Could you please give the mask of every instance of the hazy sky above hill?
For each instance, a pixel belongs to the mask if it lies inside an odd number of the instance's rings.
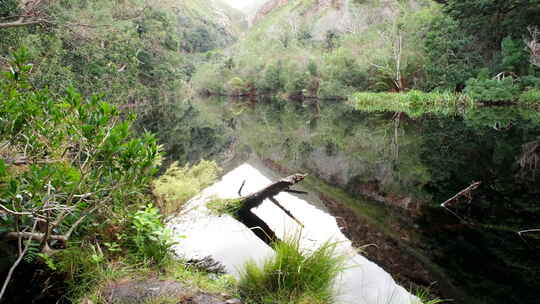
[[[225,2],[234,7],[238,9],[243,9],[251,5],[252,5],[253,1],[247,0],[222,0]]]

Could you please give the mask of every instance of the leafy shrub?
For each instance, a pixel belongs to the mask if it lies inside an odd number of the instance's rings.
[[[148,187],[160,164],[161,155],[160,148],[153,135],[147,133],[139,137],[133,135],[131,131],[132,115],[122,115],[116,107],[96,96],[86,99],[74,89],[70,89],[62,96],[53,96],[47,91],[33,88],[27,81],[31,66],[25,63],[28,53],[22,50],[14,54],[11,64],[13,71],[7,73],[5,78],[0,79],[0,193],[2,205],[17,212],[32,214],[32,216],[12,216],[8,213],[1,221],[7,231],[32,230],[38,217],[47,220],[42,224],[48,226],[34,231],[39,232],[49,229],[52,236],[65,238],[60,242],[53,242],[49,239],[34,241],[40,253],[47,255],[54,249],[62,248],[74,239],[79,241],[90,235],[97,240],[110,238],[108,230],[112,226],[119,231],[126,229],[126,220],[129,210],[149,201]]]
[[[526,73],[529,63],[528,59],[529,55],[526,50],[526,46],[523,39],[513,39],[509,36],[503,39],[501,45],[501,54],[502,60],[501,67],[503,71],[510,71],[522,74]]]
[[[231,92],[234,95],[240,95],[244,93],[248,88],[248,86],[246,82],[239,77],[233,77],[228,81],[227,85],[228,89],[227,91]]]
[[[336,253],[336,243],[327,242],[314,251],[300,249],[300,236],[296,235],[274,245],[275,256],[268,258],[260,268],[253,260],[247,263],[241,275],[239,286],[240,294],[250,303],[271,303],[275,304],[286,303],[332,303],[334,295],[333,287],[338,275],[344,268],[344,257]]]
[[[506,78],[501,80],[493,79],[472,78],[467,81],[465,92],[473,99],[480,102],[488,102],[513,101],[518,98],[519,88],[512,78]]]
[[[166,229],[161,221],[161,216],[158,209],[149,204],[137,211],[131,216],[131,220],[133,233],[129,235],[129,239],[133,242],[137,255],[144,259],[149,259],[158,264],[164,262],[168,256],[170,248],[174,244],[171,240],[171,232],[167,229]]]
[[[318,68],[317,63],[313,60],[309,60],[307,67],[308,71],[309,72],[311,76],[316,77],[318,76]]]
[[[522,92],[519,98],[520,103],[526,104],[529,105],[540,105],[540,89],[532,89]]]
[[[296,95],[302,93],[304,89],[308,86],[308,82],[310,78],[310,76],[307,72],[303,72],[303,70],[298,68],[294,68],[289,74],[288,80],[286,86],[286,91],[291,94]]]
[[[335,79],[324,79],[321,80],[318,94],[320,98],[325,99],[341,99],[353,92],[348,88],[341,82]]]
[[[264,92],[278,92],[283,90],[286,84],[286,72],[283,65],[281,61],[276,64],[271,64],[267,66],[265,71],[264,76],[258,83],[257,87]]]
[[[422,41],[427,61],[425,67],[427,78],[424,88],[430,90],[436,88],[454,90],[465,83],[467,79],[473,76],[475,70],[480,64],[480,59],[474,48],[474,39],[472,35],[464,34],[459,28],[459,22],[448,16],[444,15],[439,15],[428,24],[426,36]]]
[[[171,165],[163,175],[153,182],[154,193],[158,199],[158,205],[164,214],[170,214],[178,210],[187,201],[202,190],[212,184],[216,179],[220,171],[220,169],[214,161],[201,160],[198,164],[190,167],[187,163],[184,167],[179,166],[176,162]]]
[[[531,75],[527,75],[529,76],[524,76],[519,78],[519,83],[522,89],[526,90],[535,88],[540,89],[540,77],[538,77]]]
[[[19,3],[18,1],[14,0],[3,0],[0,4],[0,17],[2,17],[17,16],[20,10]]]

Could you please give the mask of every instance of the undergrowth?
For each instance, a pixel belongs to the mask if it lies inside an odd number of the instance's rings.
[[[212,184],[216,179],[220,171],[220,169],[215,161],[209,161],[202,160],[198,164],[191,166],[188,164],[181,166],[176,162],[171,165],[164,174],[153,182],[153,192],[157,199],[157,203],[163,214],[170,215],[179,209],[191,198],[205,188]]]

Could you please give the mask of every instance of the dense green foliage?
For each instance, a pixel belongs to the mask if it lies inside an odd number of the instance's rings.
[[[169,245],[163,236],[159,216],[149,208],[138,212],[139,207],[151,201],[149,194],[150,183],[160,164],[161,154],[155,137],[149,133],[136,137],[130,128],[134,117],[122,118],[119,109],[96,96],[86,99],[73,89],[68,89],[64,96],[54,96],[45,90],[36,89],[28,84],[27,74],[32,67],[24,63],[28,53],[22,50],[16,53],[12,65],[15,72],[9,72],[0,81],[0,202],[7,213],[0,218],[2,232],[18,233],[23,231],[39,233],[39,238],[24,244],[30,248],[26,261],[30,262],[38,257],[53,270],[64,263],[62,251],[66,248],[77,248],[82,256],[87,252],[93,252],[94,262],[99,264],[120,252],[128,252],[154,263],[161,263],[168,254],[164,251]],[[95,242],[101,242],[107,249],[106,255],[96,255]],[[77,274],[63,268],[77,281]],[[15,211],[22,215],[15,217]]]
[[[139,130],[153,129],[150,120],[155,124],[161,119],[159,111],[161,105],[185,99],[189,92],[186,84],[196,69],[198,63],[213,56],[209,51],[218,47],[223,47],[234,41],[234,36],[241,26],[242,17],[216,2],[199,0],[178,2],[172,1],[145,1],[139,0],[117,1],[56,1],[43,5],[42,9],[52,23],[22,27],[0,29],[0,67],[10,68],[5,61],[12,51],[22,46],[28,48],[29,61],[34,65],[28,79],[37,88],[47,88],[53,94],[61,94],[69,87],[75,87],[85,97],[101,91],[104,98],[123,109],[128,108],[140,115],[135,127]],[[182,162],[188,160],[187,153],[174,148],[168,140],[157,134],[160,141],[167,143],[167,152],[174,152]],[[183,136],[190,136],[189,130],[182,130]],[[190,139],[176,143],[190,143]]]
[[[251,304],[302,304],[306,303],[323,304],[333,303],[334,294],[333,285],[344,266],[344,258],[336,254],[336,243],[326,243],[314,250],[300,249],[300,236],[295,236],[274,245],[275,256],[267,259],[261,267],[255,262],[250,262],[245,265],[239,284],[240,291],[246,303]]]
[[[193,81],[195,88],[202,92],[231,95],[284,94],[294,97],[315,97],[330,99],[349,97],[356,91],[396,91],[419,90],[468,91],[473,99],[481,103],[500,102],[516,102],[525,87],[539,88],[540,69],[529,62],[530,53],[525,44],[528,36],[528,26],[539,26],[537,18],[540,6],[537,0],[498,1],[494,0],[460,1],[444,1],[443,5],[431,1],[402,1],[390,4],[377,1],[358,1],[346,6],[335,5],[320,8],[320,3],[309,1],[293,1],[270,12],[256,23],[226,56],[213,59],[197,72]],[[344,16],[340,23],[328,24],[328,20],[340,14]],[[385,5],[396,14],[391,17],[384,13]]]
[[[540,70],[529,62],[529,54],[524,41],[524,37],[528,37],[528,28],[540,25],[537,17],[540,12],[540,2],[536,0],[515,0],[511,1],[483,0],[466,1],[448,0],[442,7],[442,14],[437,17],[427,24],[427,33],[424,45],[428,60],[426,68],[429,76],[427,85],[427,89],[435,87],[454,89],[461,89],[465,87],[475,87],[469,89],[481,101],[487,102],[496,101],[512,101],[516,99],[516,90],[507,81],[495,76],[501,73],[511,74],[519,82],[522,78],[538,78]],[[493,92],[480,92],[487,89]],[[502,83],[495,83],[496,79]]]
[[[335,1],[325,8],[322,1],[295,0],[263,17],[234,45],[227,49],[243,25],[243,16],[215,1],[76,0],[72,1],[45,1],[31,14],[49,20],[33,25],[0,29],[0,68],[8,77],[0,81],[0,187],[0,233],[22,231],[40,233],[40,238],[29,243],[25,262],[36,263],[68,278],[72,294],[84,294],[96,281],[96,276],[115,278],[113,263],[144,263],[153,267],[170,263],[167,252],[172,244],[157,209],[168,215],[217,176],[216,163],[204,162],[192,167],[175,164],[152,184],[160,162],[160,142],[171,162],[196,164],[200,159],[226,157],[229,148],[270,156],[289,167],[307,169],[328,183],[341,186],[353,194],[372,194],[379,200],[423,209],[423,220],[419,223],[425,247],[465,290],[485,295],[477,301],[533,302],[539,267],[530,258],[529,243],[517,238],[514,231],[538,224],[538,112],[527,110],[540,106],[540,68],[530,63],[528,26],[539,26],[540,0],[400,1]],[[255,302],[308,302],[327,301],[335,265],[331,259],[332,245],[320,250],[320,265],[312,261],[291,242],[278,245],[278,260],[269,261],[262,269],[248,264],[242,286],[246,299]],[[351,97],[355,107],[369,114],[330,102],[317,101],[300,105],[280,101],[262,102],[257,109],[234,107],[217,114],[187,99],[194,91],[232,95],[266,94],[335,99]],[[464,217],[461,222],[440,212],[439,204],[474,180],[482,180],[485,185],[471,203],[460,205],[455,211]],[[24,9],[14,0],[0,2],[0,22],[15,21]],[[216,201],[208,207],[219,213],[233,213],[239,206],[233,201]],[[498,265],[490,278],[483,278],[483,261]],[[364,208],[366,213],[387,225],[377,208]],[[481,108],[502,103],[518,103],[527,107]],[[372,129],[381,117],[386,123],[379,134]],[[236,145],[239,138],[251,142],[251,146]],[[409,115],[375,114],[386,110]],[[293,271],[310,263],[313,270]],[[153,208],[150,189],[159,200]],[[423,130],[418,134],[407,133],[415,126]],[[129,109],[138,114],[137,118],[127,113]],[[498,282],[510,278],[513,284]]]
[[[483,44],[485,50],[490,50],[495,51],[500,50],[500,43],[508,36],[519,39],[525,33],[528,26],[533,25],[539,25],[540,3],[538,0],[473,0],[469,1],[447,0],[444,9],[445,13],[459,22],[462,30],[479,38],[479,42]]]
[[[165,261],[170,254],[170,251],[173,244],[171,232],[165,228],[161,220],[162,216],[157,208],[153,207],[152,204],[148,204],[148,205],[135,212],[130,219],[133,226],[129,227],[133,230],[127,237],[132,240],[135,246],[137,254],[144,259],[152,259],[160,262]],[[110,245],[108,249],[112,249]]]

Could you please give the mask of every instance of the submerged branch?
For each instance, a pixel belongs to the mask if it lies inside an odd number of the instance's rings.
[[[262,189],[261,190],[239,199],[240,208],[236,213],[238,220],[247,226],[255,234],[262,240],[270,246],[279,240],[271,229],[267,224],[250,210],[257,207],[265,200],[268,199],[283,211],[303,228],[303,225],[297,218],[293,216],[291,212],[282,206],[274,197],[281,192],[288,192],[301,194],[305,194],[308,192],[293,190],[289,188],[302,180],[308,175],[304,174],[295,174],[284,178]],[[240,194],[245,182],[244,180],[238,194]]]
[[[463,197],[465,197],[469,199],[469,203],[472,198],[472,191],[473,191],[479,187],[482,183],[483,182],[479,181],[477,182],[473,182],[471,185],[464,189],[459,192],[452,197],[441,204],[441,207],[445,208],[448,211],[460,220],[464,222],[466,222],[466,220],[460,216],[455,212],[449,208],[449,206],[457,204],[459,199]]]

